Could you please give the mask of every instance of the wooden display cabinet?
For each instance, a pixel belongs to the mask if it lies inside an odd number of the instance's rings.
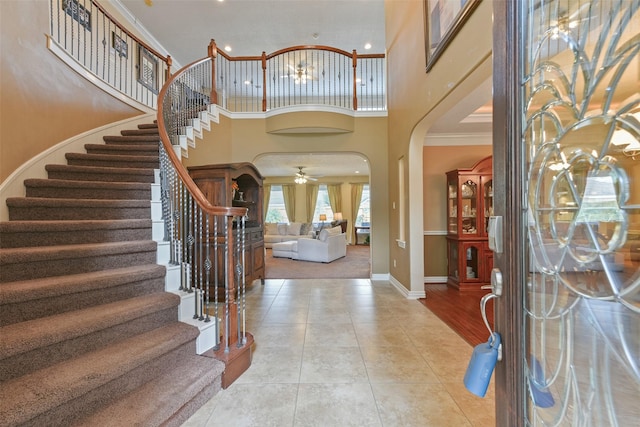
[[[488,247],[488,227],[489,217],[493,215],[493,192],[492,157],[487,157],[468,169],[456,169],[446,173],[447,185],[447,205],[446,209],[447,221],[448,284],[462,291],[471,290],[478,290],[482,286],[490,283],[491,271],[493,267],[493,253]]]
[[[263,227],[263,178],[257,169],[252,163],[217,164],[191,167],[187,168],[190,175],[206,197],[213,205],[222,206],[244,207],[248,209],[245,227],[245,283],[249,285],[259,278],[264,283],[265,273],[265,261]],[[219,220],[217,240],[221,242],[223,230],[223,222]],[[232,185],[235,181],[238,185],[238,190],[234,191]],[[224,277],[217,278],[224,284]],[[219,264],[224,260],[218,259]],[[220,252],[219,257],[224,256]]]

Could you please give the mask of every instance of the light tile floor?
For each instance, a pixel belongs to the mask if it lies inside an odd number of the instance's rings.
[[[247,329],[255,338],[252,365],[235,383],[212,398],[185,423],[184,427],[341,426],[495,426],[493,381],[485,398],[477,397],[465,390],[462,380],[473,348],[418,301],[405,299],[388,281],[374,282],[367,279],[306,279],[302,280],[267,280],[263,286],[255,284],[247,294]]]

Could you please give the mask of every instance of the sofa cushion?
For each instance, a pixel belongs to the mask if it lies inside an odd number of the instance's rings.
[[[301,228],[302,224],[298,222],[296,222],[288,224],[288,230],[287,235],[298,236],[301,234]]]
[[[278,233],[276,234],[282,235],[284,235],[283,236],[288,234],[288,224],[282,223],[283,224],[278,223],[277,226]]]
[[[278,231],[278,224],[276,223],[265,223],[264,227],[264,234],[268,235],[272,235],[279,234]]]

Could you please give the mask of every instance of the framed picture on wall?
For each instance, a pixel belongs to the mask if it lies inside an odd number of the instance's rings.
[[[429,72],[437,60],[474,10],[482,0],[423,0],[424,5],[425,27],[426,72]]]
[[[91,13],[77,0],[62,0],[61,6],[64,11],[82,27],[86,29],[87,31],[91,32]]]
[[[158,61],[147,49],[142,46],[139,46],[138,53],[138,82],[148,89],[155,93],[158,93],[158,71],[159,65]]]
[[[119,36],[114,32],[112,32],[112,47],[115,52],[121,57],[127,58],[128,56],[128,45],[126,41]]]

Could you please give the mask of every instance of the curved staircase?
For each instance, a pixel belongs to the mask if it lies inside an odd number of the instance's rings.
[[[224,364],[210,356],[195,354],[198,328],[179,321],[179,295],[165,291],[166,267],[158,264],[158,245],[152,238],[152,188],[158,166],[158,129],[154,123],[104,138],[104,144],[85,144],[86,153],[67,153],[67,165],[47,165],[48,179],[25,179],[26,197],[7,198],[10,220],[0,224],[0,425],[69,426],[179,425],[220,389]]]

